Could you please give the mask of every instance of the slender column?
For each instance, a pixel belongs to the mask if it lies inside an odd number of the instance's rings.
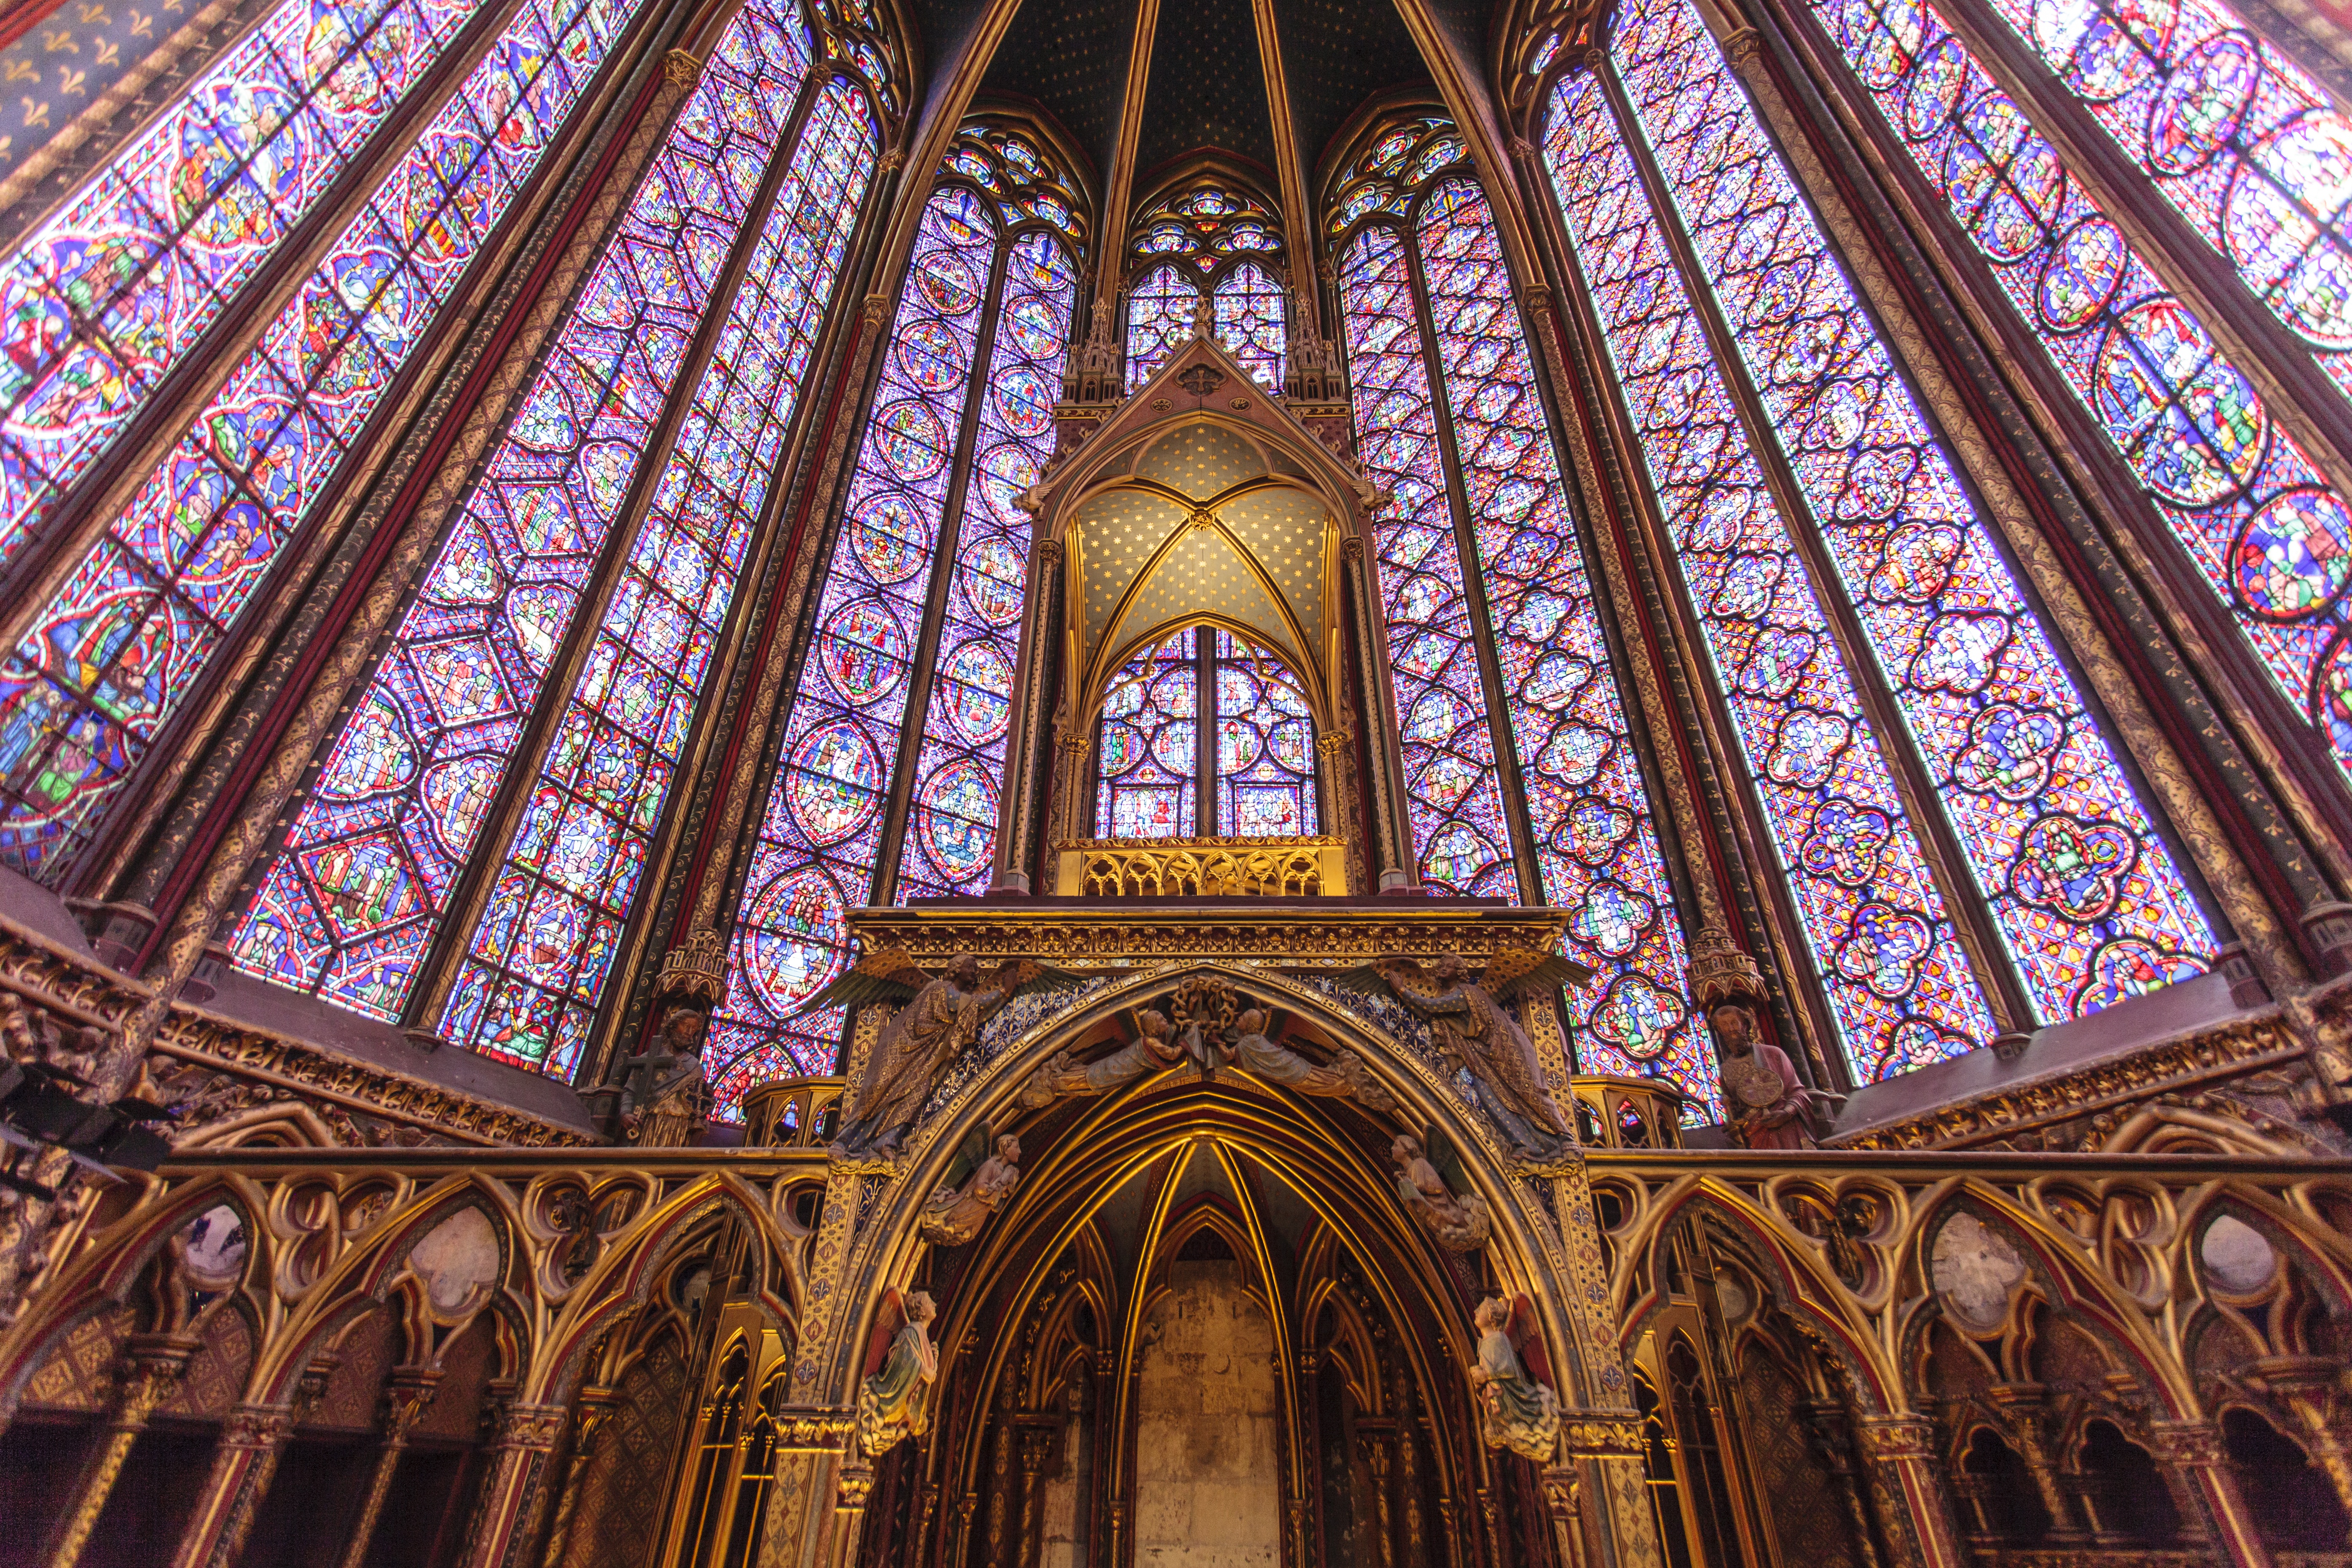
[[[1052,1445],[1053,1432],[1048,1428],[1034,1426],[1024,1432],[1020,1453],[1021,1502],[1016,1561],[1025,1568],[1032,1568],[1042,1561],[1043,1497],[1042,1472]]]
[[[1065,548],[1060,539],[1034,539],[1032,549],[1033,564],[1020,638],[1013,701],[1013,729],[1007,738],[1005,775],[1003,782],[992,890],[1031,891],[1030,871],[1035,847],[1033,832],[1044,728],[1049,710],[1047,683],[1041,678],[1055,651],[1053,643],[1061,623]]]
[[[509,1568],[529,1543],[543,1489],[544,1471],[560,1438],[569,1412],[565,1405],[509,1403],[499,1413],[498,1432],[488,1457],[489,1464],[468,1532],[468,1545],[462,1560],[466,1568]]]
[[[1418,861],[1406,803],[1394,693],[1390,679],[1385,619],[1362,537],[1343,540],[1342,554],[1348,591],[1355,602],[1358,653],[1364,676],[1362,698],[1374,801],[1373,820],[1378,837],[1378,891],[1407,891],[1419,887]]]
[[[2226,1562],[2235,1568],[2270,1568],[2271,1559],[2229,1460],[2218,1427],[2210,1422],[2158,1422],[2150,1424],[2149,1434],[2156,1458],[2168,1475],[2177,1473],[2187,1477]]]
[[[985,1553],[987,1568],[1014,1568],[1010,1539],[1016,1483],[1013,1460],[1014,1420],[1009,1402],[998,1409],[992,1438]]]
[[[298,1417],[295,1406],[243,1405],[231,1411],[226,1420],[196,1510],[184,1531],[173,1560],[173,1568],[230,1568],[241,1552],[259,1502],[270,1485]]]
[[[1359,1433],[1370,1478],[1375,1510],[1377,1553],[1374,1558],[1380,1568],[1393,1568],[1397,1559],[1394,1548],[1394,1529],[1390,1484],[1391,1468],[1388,1444],[1391,1434],[1369,1431]]]
[[[2012,1432],[2053,1527],[2049,1540],[2055,1544],[2080,1545],[2088,1539],[2052,1458],[2045,1439],[2044,1388],[2039,1384],[2005,1384],[1990,1390],[1994,1404],[2011,1417]]]
[[[1412,1376],[1402,1362],[1394,1367],[1391,1381],[1391,1405],[1397,1423],[1396,1435],[1403,1550],[1402,1555],[1405,1568],[1427,1568],[1428,1552],[1418,1459],[1419,1420]]]
[[[2352,1512],[2352,1413],[2340,1381],[2341,1363],[2319,1357],[2266,1357],[2249,1369],[2256,1382],[2304,1428],[2305,1450],[2327,1478],[2348,1512]]]
[[[1297,1496],[1292,1500],[1293,1531],[1299,1562],[1309,1563],[1327,1563],[1322,1485],[1324,1457],[1321,1432],[1319,1389],[1320,1353],[1312,1348],[1302,1351],[1297,1360],[1296,1386],[1301,1440],[1308,1458],[1297,1479]]]
[[[1921,1416],[1905,1415],[1864,1416],[1858,1425],[1873,1499],[1895,1568],[1963,1568],[1965,1562],[1937,1462],[1933,1424]]]
[[[1880,1568],[1880,1560],[1863,1499],[1863,1490],[1854,1463],[1851,1425],[1843,1406],[1823,1402],[1807,1402],[1799,1410],[1808,1428],[1813,1452],[1828,1470],[1843,1508],[1854,1545],[1859,1568]]]
[[[609,1387],[587,1387],[580,1394],[574,1419],[575,1434],[546,1549],[541,1557],[545,1568],[559,1568],[564,1558],[591,1462],[595,1456],[602,1431],[618,1406],[617,1391]]]
[[[136,1441],[154,1412],[173,1392],[199,1343],[192,1337],[142,1335],[133,1340],[112,1414],[107,1425],[103,1439],[80,1473],[75,1503],[49,1555],[50,1568],[76,1568]]]
[[[358,1517],[340,1563],[340,1568],[363,1568],[375,1530],[379,1524],[395,1471],[414,1426],[422,1418],[435,1397],[442,1374],[438,1368],[405,1367],[394,1370],[383,1393],[380,1423],[383,1439]]]

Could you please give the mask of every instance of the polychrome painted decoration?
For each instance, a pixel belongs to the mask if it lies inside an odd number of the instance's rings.
[[[47,880],[61,875],[261,586],[448,300],[637,8],[636,0],[529,0],[383,181],[309,278],[54,596],[0,670],[0,858]],[[172,188],[200,203],[183,241],[240,204],[277,214],[293,195],[251,171],[278,163],[256,157],[216,163],[236,142],[219,101],[253,104],[230,89],[200,87],[164,123],[189,139],[190,173]],[[83,385],[100,411],[151,384],[153,375],[79,338],[38,388],[24,384],[0,443],[9,485],[63,451],[29,425],[50,419],[50,387]],[[103,316],[126,334],[142,319],[161,334],[152,353],[176,355],[194,337],[169,324],[208,310],[184,279],[228,262],[186,242],[148,270],[154,292],[121,295]],[[56,245],[87,258],[110,246],[125,259],[141,253],[128,227],[100,246],[94,236]],[[66,331],[61,315],[47,329],[21,314],[36,308],[26,294],[10,309],[20,337]],[[25,482],[18,522],[57,493],[47,479]],[[75,426],[96,444],[129,416],[97,413]],[[255,219],[230,226],[259,240],[277,221]],[[252,60],[260,81],[289,80],[279,68]],[[274,149],[294,133],[290,120],[265,142]]]
[[[551,676],[608,534],[631,496],[654,429],[801,97],[811,47],[802,15],[792,0],[755,0],[729,26],[623,215],[618,233],[582,287],[509,426],[426,569],[386,653],[356,700],[232,942],[236,963],[252,973],[379,1017],[397,1017]],[[793,149],[799,181],[821,184],[843,153],[836,132],[801,139]],[[601,971],[600,937],[583,928],[572,959],[551,946],[546,978]],[[812,119],[813,133],[845,115],[870,138],[853,89],[834,82],[818,96],[835,106]],[[558,1037],[530,1045],[516,1037],[511,1054],[560,1058],[575,1042]]]

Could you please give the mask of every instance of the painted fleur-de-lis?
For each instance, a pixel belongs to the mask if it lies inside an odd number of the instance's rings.
[[[84,24],[103,27],[111,24],[103,4],[85,4],[79,5],[80,19]]]
[[[4,78],[0,79],[9,82],[38,79],[40,72],[31,62],[20,59],[7,62]]]
[[[120,46],[112,41],[101,41],[97,47],[93,61],[99,67],[110,67],[120,62]]]
[[[59,91],[64,94],[87,95],[86,80],[88,72],[61,66]]]
[[[50,125],[49,113],[49,104],[45,100],[37,102],[31,96],[24,96],[21,100],[25,109],[23,124],[28,128],[47,128]]]
[[[152,37],[152,16],[141,12],[134,7],[128,12],[131,20],[131,36],[140,37]]]
[[[46,31],[44,35],[46,51],[50,53],[62,52],[79,53],[79,45],[75,41],[69,29],[58,28]]]

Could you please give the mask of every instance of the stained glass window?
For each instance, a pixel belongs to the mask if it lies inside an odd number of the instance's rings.
[[[1185,274],[1171,265],[1154,268],[1137,280],[1129,291],[1127,349],[1128,383],[1130,390],[1141,384],[1192,336],[1192,321],[1200,301],[1199,289]]]
[[[966,489],[945,601],[939,656],[914,784],[912,825],[899,872],[899,898],[985,892],[992,857],[1023,608],[1026,599],[1032,521],[1018,500],[1037,481],[1052,447],[1052,408],[1059,390],[1077,282],[1074,259],[1063,244],[1048,233],[1032,232],[1012,247],[992,347],[989,391],[979,404],[973,482]]]
[[[875,163],[877,132],[861,99],[837,79],[816,99],[673,450],[653,487],[650,506],[587,655],[438,1026],[441,1037],[569,1077],[638,882],[743,566],[746,548],[775,474],[824,314]]]
[[[0,564],[16,557],[100,453],[123,428],[351,163],[370,153],[369,141],[480,8],[480,0],[288,0],[215,63],[162,116],[121,148],[0,265],[0,318],[8,337],[0,378]],[[494,61],[511,50],[542,56],[563,31],[535,7],[490,50]],[[610,37],[629,7],[602,7],[587,26]],[[512,87],[529,86],[534,65]]]
[[[1995,9],[2031,43],[2158,188],[2231,264],[2252,293],[2312,345],[2322,367],[2352,395],[2352,229],[2347,229],[2352,122],[2305,71],[2258,37],[2231,7],[2216,0],[1994,0]],[[2028,187],[2034,198],[2055,200],[2051,193]]]
[[[752,0],[730,25],[541,363],[513,420],[425,574],[385,656],[362,691],[232,942],[237,964],[266,978],[384,1018],[397,1017],[565,640],[728,258],[749,216],[749,203],[792,118],[810,58],[804,22],[793,0]],[[824,88],[793,165],[798,179],[823,188],[844,152],[841,119],[873,135],[852,89],[837,80]],[[581,905],[572,911],[574,947],[547,949],[541,981],[596,974],[610,952]],[[706,635],[670,620],[644,581],[614,593],[614,610],[643,605],[648,645]],[[615,685],[599,693],[628,707],[617,681],[638,678],[643,667],[606,668]],[[586,783],[603,761],[582,757],[567,776]],[[589,829],[593,815],[578,810],[562,817],[567,833]],[[512,935],[512,925],[486,937],[495,952]],[[802,212],[812,194],[794,190],[792,211]],[[558,768],[576,733],[559,739]],[[609,749],[619,731],[593,731]],[[530,1054],[519,1037],[502,1048]]]
[[[358,212],[316,271],[229,373],[221,389],[56,595],[0,671],[0,858],[52,880],[96,829],[101,813],[179,705],[326,488],[337,464],[504,215],[636,7],[636,0],[530,0]],[[50,384],[108,382],[100,360],[69,356]]]
[[[730,993],[714,1021],[711,1070],[718,1115],[733,1117],[742,1091],[760,1078],[829,1069],[842,1020],[837,1010],[794,1019],[793,1010],[838,972],[846,955],[843,911],[874,898],[898,773],[906,763],[909,834],[895,835],[901,898],[982,889],[993,852],[995,807],[1027,567],[1029,521],[1015,503],[1048,455],[1076,289],[1078,195],[1024,136],[977,121],[963,130],[923,215],[818,604],[807,667],[782,729],[780,754],[737,917]],[[938,653],[917,670],[928,608],[940,604]],[[911,706],[920,744],[901,756]]]
[[[1255,263],[1244,263],[1223,275],[1215,285],[1213,299],[1214,331],[1219,342],[1230,348],[1238,361],[1264,387],[1279,393],[1284,384],[1286,352],[1285,299],[1280,286],[1272,276]]]
[[[1784,517],[1747,426],[1598,84],[1579,76],[1555,90],[1546,153],[1713,656],[1851,1054],[1865,1078],[1884,1077],[1981,1041],[1990,1021],[1896,790],[1895,748],[1913,746],[2041,1021],[2070,1018],[2202,970],[2214,944],[2209,926],[1993,539],[1712,42],[1685,0],[1640,0],[1622,16],[1612,51],[1633,108],[1809,515]],[[1868,649],[1867,673],[1845,667],[1825,605],[1843,595]],[[1872,731],[1856,683],[1883,681],[1904,726],[1900,735]]]
[[[1221,629],[1214,632],[1214,781],[1217,835],[1252,837],[1311,836],[1319,831],[1312,713],[1298,678],[1274,654]]]
[[[1703,1105],[1715,1096],[1714,1072],[1688,1020],[1684,938],[1624,710],[1491,211],[1464,166],[1465,149],[1449,124],[1429,118],[1382,130],[1350,171],[1359,217],[1409,215],[1412,245],[1386,221],[1371,221],[1349,246],[1341,289],[1360,451],[1393,500],[1376,520],[1374,547],[1389,625],[1391,675],[1404,750],[1409,809],[1424,881],[1462,892],[1514,899],[1519,892],[1496,755],[1499,740],[1517,761],[1543,900],[1571,911],[1570,948],[1597,973],[1574,1000],[1580,1053],[1587,1070],[1668,1077]],[[1475,626],[1447,471],[1461,482],[1468,542],[1489,625]],[[1476,644],[1491,638],[1501,700],[1490,700]],[[1436,336],[1424,340],[1415,297],[1424,301]]]
[[[2272,422],[2260,396],[2220,351],[2194,312],[2164,286],[1931,7],[1853,2],[1824,12],[1824,22],[1930,181],[1940,190],[2053,362],[2133,468],[2207,582],[2220,594],[2287,697],[2331,731],[2338,760],[2352,758],[2352,710],[2327,705],[2342,685],[2320,679],[2324,651],[2348,618],[2339,593],[2352,573],[2352,520],[2291,434]]]
[[[1106,693],[1097,739],[1097,831],[1099,837],[1129,838],[1191,837],[1197,834],[1201,688],[1198,651],[1202,639],[1189,627],[1130,657],[1112,678]]]
[[[1129,252],[1146,269],[1129,285],[1127,358],[1129,389],[1138,386],[1191,337],[1195,310],[1203,295],[1211,300],[1213,337],[1264,386],[1278,393],[1283,387],[1287,356],[1286,294],[1276,268],[1283,248],[1282,224],[1265,205],[1236,185],[1195,180],[1145,204],[1130,230]]]

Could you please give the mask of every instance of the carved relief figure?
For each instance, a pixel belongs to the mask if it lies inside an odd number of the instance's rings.
[[[1270,1017],[1264,1009],[1251,1008],[1239,1015],[1230,1043],[1219,1040],[1217,1049],[1225,1061],[1259,1079],[1307,1095],[1353,1098],[1371,1111],[1392,1111],[1396,1105],[1351,1052],[1337,1052],[1328,1066],[1318,1066],[1268,1037],[1265,1032]]]
[[[989,1216],[1001,1207],[1018,1182],[1021,1145],[1011,1133],[994,1138],[992,1151],[988,1130],[984,1125],[967,1140],[919,1222],[922,1237],[942,1247],[959,1247],[972,1239]]]
[[[1553,1097],[1531,1039],[1501,1003],[1565,984],[1580,984],[1590,975],[1582,966],[1558,956],[1514,952],[1498,956],[1481,981],[1471,981],[1459,956],[1443,954],[1427,974],[1413,961],[1391,957],[1340,978],[1339,984],[1361,990],[1382,984],[1402,1004],[1427,1018],[1445,1059],[1469,1071],[1481,1106],[1522,1154],[1547,1159],[1575,1144],[1572,1123]]]
[[[1517,1312],[1501,1297],[1485,1299],[1475,1311],[1475,1321],[1480,1331],[1477,1358],[1469,1373],[1481,1417],[1481,1436],[1488,1447],[1509,1450],[1538,1462],[1550,1462],[1556,1449],[1561,1419],[1555,1390],[1530,1375],[1521,1358],[1521,1348],[1540,1349],[1532,1323],[1532,1312],[1522,1303]]]
[[[929,1339],[929,1327],[937,1310],[927,1292],[916,1291],[900,1299],[894,1289],[888,1293],[868,1356],[868,1373],[858,1392],[854,1428],[861,1449],[870,1458],[881,1456],[906,1437],[919,1437],[929,1431],[930,1391],[938,1376],[938,1351]]]
[[[1076,1063],[1071,1051],[1060,1051],[1032,1074],[1020,1093],[1019,1103],[1028,1109],[1039,1109],[1066,1095],[1099,1095],[1177,1064],[1185,1055],[1183,1044],[1175,1038],[1170,1018],[1154,1009],[1138,1014],[1139,1036],[1110,1055],[1087,1064]]]
[[[1407,1211],[1443,1246],[1454,1252],[1471,1252],[1484,1247],[1490,1234],[1491,1217],[1485,1199],[1467,1190],[1466,1180],[1458,1191],[1447,1176],[1459,1171],[1459,1161],[1442,1131],[1432,1132],[1432,1157],[1424,1152],[1421,1142],[1409,1134],[1400,1134],[1392,1142],[1391,1153],[1398,1171],[1397,1192]]]
[[[874,1047],[856,1084],[833,1151],[844,1156],[895,1155],[913,1121],[959,1055],[977,1039],[983,1026],[1010,998],[1029,989],[1076,985],[1081,977],[1024,960],[1008,960],[985,979],[973,955],[959,954],[936,980],[898,948],[865,958],[803,1005],[801,1014],[837,1005],[856,1007],[881,1003],[904,1003]]]

